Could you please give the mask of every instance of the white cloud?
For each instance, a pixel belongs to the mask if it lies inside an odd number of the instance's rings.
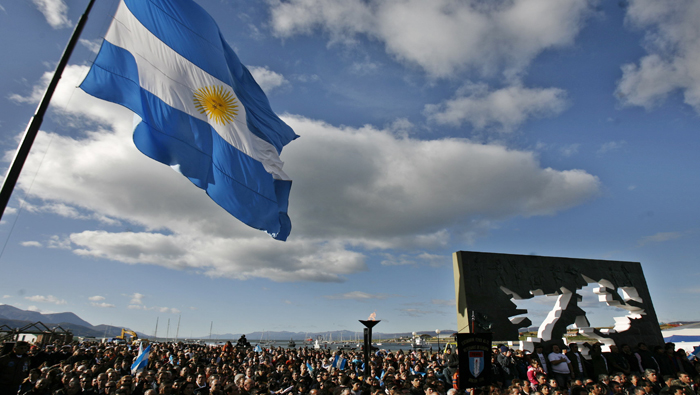
[[[134,304],[126,306],[128,307],[126,308],[136,310],[153,311],[157,311],[163,313],[167,313],[178,314],[181,312],[178,308],[162,307],[152,306],[150,307],[138,304]]]
[[[145,295],[138,293],[133,293],[130,297],[131,299],[130,304],[135,305],[139,305],[143,304],[143,299],[145,296]]]
[[[553,116],[562,112],[567,107],[565,91],[556,88],[540,89],[526,88],[518,84],[495,90],[490,90],[486,84],[474,84],[470,83],[461,88],[457,93],[456,97],[439,104],[430,104],[425,106],[424,114],[431,120],[439,124],[458,126],[465,122],[469,123],[476,129],[493,128],[500,131],[510,132],[531,117],[540,117]]]
[[[113,304],[105,303],[106,302],[100,303],[94,302],[90,304],[94,307],[103,308],[114,308],[117,307]]]
[[[651,243],[659,243],[679,238],[683,235],[681,232],[660,232],[653,235],[644,237],[639,241],[638,245],[641,246]]]
[[[91,219],[99,221],[107,225],[119,225],[119,222],[106,216],[97,214],[96,213],[84,214],[74,207],[62,203],[52,202],[39,205],[34,205],[23,200],[23,209],[29,212],[38,213],[42,212],[54,214],[73,219],[82,219],[86,220]]]
[[[396,138],[392,133],[367,126],[358,129],[335,127],[321,122],[298,117],[287,117],[288,122],[297,130],[303,131],[303,144],[290,144],[285,154],[285,160],[296,185],[293,190],[297,225],[307,235],[351,238],[369,246],[385,247],[445,241],[456,228],[462,231],[473,230],[476,218],[495,220],[517,215],[527,216],[549,214],[583,201],[597,194],[599,182],[596,177],[579,170],[559,171],[541,168],[533,152],[511,150],[496,144],[477,144],[465,139],[447,138],[439,140],[422,141],[409,138]]]
[[[302,74],[300,75],[295,75],[294,77],[296,80],[304,83],[315,82],[320,80],[320,78],[317,74],[307,75]]]
[[[256,277],[268,278],[277,281],[341,281],[340,275],[353,273],[366,270],[363,254],[347,250],[341,243],[303,240],[285,244],[271,241],[265,236],[236,239],[199,235],[165,235],[154,233],[111,233],[104,231],[87,231],[71,235],[71,241],[79,247],[74,250],[77,255],[90,256],[114,260],[132,264],[152,264],[180,270],[191,269],[213,277],[225,277],[243,280]]]
[[[85,39],[81,39],[80,38],[79,43],[95,54],[97,54],[98,53],[100,48],[103,41],[102,39],[89,40]]]
[[[422,265],[426,265],[434,267],[440,267],[452,262],[452,257],[425,253],[421,253],[416,255],[406,254],[384,253],[380,255],[384,258],[380,263],[385,266],[392,266],[411,265],[415,266]],[[435,235],[437,239],[441,238],[445,239],[449,238],[449,234],[446,232],[442,232],[438,235]],[[422,243],[417,243],[420,244],[436,244],[431,240],[427,243],[424,239]]]
[[[324,298],[336,300],[343,299],[347,300],[347,299],[351,300],[362,301],[374,299],[382,300],[390,297],[390,295],[384,294],[378,293],[380,294],[372,294],[360,291],[353,291],[348,293],[329,295],[324,296]]]
[[[5,211],[3,214],[4,216],[9,215],[13,215],[17,213],[18,211],[18,209],[13,207],[6,207]]]
[[[559,150],[560,154],[565,157],[570,157],[578,153],[578,150],[581,144],[575,143],[571,144],[560,147]]]
[[[381,265],[388,266],[396,266],[413,265],[417,265],[417,263],[412,255],[404,255],[406,254],[397,255],[388,253],[382,254],[384,258],[380,263]]]
[[[280,243],[232,218],[186,179],[169,168],[144,156],[133,146],[131,114],[120,107],[91,98],[74,88],[86,73],[86,67],[69,66],[52,100],[52,108],[86,131],[76,138],[40,132],[24,170],[31,175],[41,166],[33,182],[21,176],[18,185],[40,210],[80,219],[111,219],[144,228],[138,231],[116,232],[86,229],[61,238],[54,236],[50,241],[77,254],[134,264],[152,264],[180,270],[190,270],[211,276],[240,279],[267,278],[276,281],[343,281],[348,274],[367,270],[363,248],[404,248],[408,261],[435,263],[416,249],[442,246],[454,239],[467,242],[491,228],[495,222],[518,216],[550,215],[596,197],[600,187],[598,178],[581,170],[557,170],[540,166],[536,154],[495,144],[478,144],[466,139],[451,138],[423,141],[408,137],[408,126],[380,129],[369,125],[359,128],[337,127],[320,121],[288,115],[283,118],[303,137],[286,147],[282,155],[287,173],[294,179],[289,212],[294,227],[288,243]]]
[[[24,241],[26,242],[21,242],[20,245],[27,247],[42,247],[42,245],[40,242],[34,241]]]
[[[620,149],[624,146],[626,145],[626,141],[622,140],[620,141],[615,141],[607,142],[601,145],[600,149],[598,150],[598,154],[604,154],[608,152],[615,151]]]
[[[71,248],[70,241],[68,238],[61,238],[58,236],[54,235],[49,238],[48,245],[47,243],[48,248],[63,249],[69,249]]]
[[[377,62],[373,62],[369,60],[354,62],[350,65],[350,71],[355,74],[362,75],[367,75],[375,73],[378,70],[380,66]]]
[[[418,259],[422,260],[432,267],[439,267],[444,266],[448,264],[452,264],[452,256],[446,256],[426,253],[422,253],[417,256]]]
[[[328,32],[332,43],[354,43],[358,34],[383,42],[387,52],[399,60],[420,66],[432,77],[445,77],[464,69],[474,69],[489,75],[495,70],[503,70],[508,74],[519,73],[537,54],[546,49],[570,45],[582,27],[594,1],[584,0],[518,0],[493,2],[441,0],[270,0],[271,6],[271,27],[278,37],[289,37],[299,34],[309,34],[318,29]]]
[[[452,307],[456,305],[456,301],[452,299],[450,300],[436,299],[432,299],[431,302],[433,305],[444,306],[452,306]]]
[[[268,93],[276,88],[277,88],[289,83],[282,75],[270,70],[268,67],[249,67],[249,70],[253,76],[256,81],[265,92]]]
[[[24,298],[28,300],[34,302],[50,303],[54,304],[59,305],[67,304],[67,302],[52,295],[45,296],[39,295],[35,295],[33,296],[26,297]]]
[[[68,7],[63,0],[31,0],[44,16],[49,24],[55,29],[71,26],[71,22],[67,16]]]
[[[433,310],[424,310],[413,308],[406,308],[400,310],[403,314],[408,316],[415,317],[421,317],[429,315],[433,315],[437,312]]]
[[[697,22],[700,18],[700,3],[693,0],[663,1],[647,0],[631,0],[627,8],[626,23],[635,28],[646,30],[644,46],[648,54],[641,59],[638,64],[627,64],[622,67],[623,75],[618,85],[616,94],[623,104],[641,106],[650,109],[664,101],[669,94],[678,91],[683,93],[684,101],[700,114],[700,30]]]
[[[96,295],[88,298],[88,300],[95,302],[97,302],[105,300],[105,297],[97,295]]]

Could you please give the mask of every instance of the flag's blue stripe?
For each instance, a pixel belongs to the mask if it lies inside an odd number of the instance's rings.
[[[261,163],[242,153],[220,137],[209,124],[171,107],[155,96],[140,87],[134,57],[127,51],[105,41],[92,68],[80,87],[88,93],[99,98],[123,105],[137,114],[143,119],[134,132],[134,141],[138,149],[153,159],[168,165],[180,164],[180,172],[205,191],[218,204],[241,221],[254,228],[266,231],[283,241],[291,230],[291,224],[286,212],[291,181],[274,180]]]
[[[164,43],[182,56],[198,66],[211,75],[228,84],[232,84],[230,72],[227,68],[218,27],[210,15],[197,4],[190,0],[124,0],[125,5],[144,27]]]
[[[211,16],[197,4],[190,0],[180,0],[176,2],[165,0],[125,0],[128,9],[148,30],[176,52],[208,73],[231,86],[246,110],[248,127],[253,134],[275,146],[279,154],[286,144],[298,137],[291,128],[287,125],[272,111],[267,97],[237,56],[221,36],[218,28]]]
[[[148,359],[150,354],[150,343],[144,350],[141,344],[139,353],[132,365],[131,368],[132,373],[138,371],[145,369],[148,363]]]

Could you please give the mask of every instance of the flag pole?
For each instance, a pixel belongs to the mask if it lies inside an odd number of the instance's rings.
[[[0,190],[0,220],[4,213],[29,152],[43,121],[43,118],[58,83],[67,64],[72,52],[80,37],[82,31],[95,0],[90,0],[85,11],[79,20],[58,64],[56,68],[53,76],[35,113],[27,127],[21,142],[9,168]]]

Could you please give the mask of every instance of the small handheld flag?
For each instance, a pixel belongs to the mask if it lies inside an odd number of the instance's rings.
[[[147,366],[151,347],[150,343],[145,349],[142,342],[139,347],[139,353],[138,355],[132,364],[131,369],[132,375],[134,375],[138,372],[144,370]]]

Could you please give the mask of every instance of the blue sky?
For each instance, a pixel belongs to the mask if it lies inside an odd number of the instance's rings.
[[[265,90],[274,110],[301,136],[282,151],[286,172],[293,180],[289,212],[294,230],[285,244],[238,223],[176,172],[139,154],[131,141],[132,115],[120,107],[94,99],[75,88],[84,77],[111,20],[117,0],[97,1],[0,226],[2,303],[44,312],[72,311],[93,324],[113,324],[152,334],[158,318],[160,336],[168,319],[173,327],[181,316],[180,336],[207,336],[212,322],[214,333],[290,330],[295,331],[361,330],[357,321],[376,311],[380,332],[457,329],[451,253],[462,250],[632,261],[641,261],[660,320],[700,320],[691,303],[700,292],[698,207],[700,80],[700,5],[692,1],[517,0],[492,2],[444,0],[250,0],[197,0],[215,18],[228,41]],[[87,0],[0,0],[0,73],[0,143],[7,164]],[[602,306],[588,289],[583,293],[594,325],[612,325],[613,308]],[[532,317],[542,319],[554,301],[532,303]]]

